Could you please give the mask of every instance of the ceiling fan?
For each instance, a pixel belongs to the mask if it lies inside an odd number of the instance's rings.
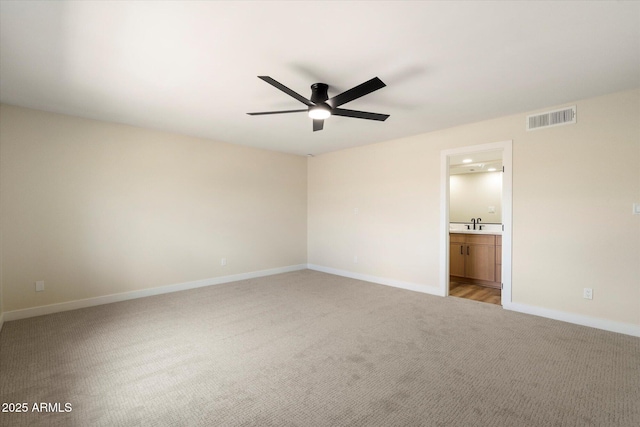
[[[329,85],[322,83],[315,83],[311,85],[311,97],[309,100],[268,76],[257,76],[261,79],[277,88],[309,107],[305,109],[249,113],[249,115],[264,115],[303,112],[308,112],[309,117],[313,119],[313,131],[323,130],[324,120],[332,115],[346,117],[381,121],[385,121],[389,115],[338,108],[340,106],[377,90],[387,86],[377,77],[372,79],[337,95],[329,99],[328,94]]]

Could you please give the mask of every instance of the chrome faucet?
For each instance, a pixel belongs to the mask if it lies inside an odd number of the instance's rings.
[[[474,218],[472,218],[471,221],[473,224],[473,230],[476,230],[476,219]]]

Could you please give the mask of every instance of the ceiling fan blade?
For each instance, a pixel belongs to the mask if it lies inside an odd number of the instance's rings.
[[[311,102],[311,101],[285,86],[268,76],[258,76],[259,78],[284,92],[294,98],[308,106],[314,106],[315,104]]]
[[[334,108],[363,96],[382,88],[386,86],[378,77],[375,77],[370,80],[333,97],[326,102]]]
[[[313,131],[319,131],[323,129],[324,120],[322,119],[314,119],[313,122]]]
[[[309,110],[307,109],[299,109],[297,110],[292,110],[276,111],[264,112],[246,113],[249,115],[263,115],[278,114],[289,113],[302,112],[306,112]]]
[[[347,117],[365,119],[381,121],[385,121],[391,115],[352,110],[338,108],[332,109],[332,115]]]

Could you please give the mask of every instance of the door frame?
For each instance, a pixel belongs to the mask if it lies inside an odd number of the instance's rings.
[[[503,226],[502,239],[502,283],[501,302],[503,307],[508,306],[512,300],[512,167],[512,140],[455,148],[441,151],[441,222],[440,226],[441,254],[440,260],[441,272],[439,294],[443,296],[449,296],[449,222],[450,182],[450,156],[466,154],[472,155],[480,152],[502,150],[502,160],[504,169],[502,187],[502,222]]]

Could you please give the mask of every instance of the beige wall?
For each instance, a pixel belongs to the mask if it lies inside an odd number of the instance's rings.
[[[450,180],[450,222],[470,222],[471,218],[481,218],[483,223],[502,223],[501,219],[502,211],[501,207],[502,189],[502,172],[486,172],[484,173],[475,173],[451,175]],[[489,207],[493,207],[493,213],[489,212]]]
[[[307,173],[306,158],[154,131],[2,105],[0,115],[2,266],[3,310],[7,311],[187,282],[197,280],[306,263],[306,181]],[[45,292],[34,293],[34,283],[38,280],[45,280]],[[223,268],[220,264],[221,257],[227,257],[228,264]]]
[[[328,154],[309,159],[194,138],[6,106],[0,110],[0,190],[2,238],[0,245],[1,310],[7,311],[272,268],[308,263],[350,272],[407,282],[435,291],[440,279],[440,155],[442,150],[513,139],[513,299],[515,303],[640,325],[640,216],[631,215],[631,204],[640,202],[640,91],[635,90],[577,102],[578,124],[530,132],[523,130],[526,113]],[[582,299],[582,287],[594,288],[594,300]],[[46,292],[34,293],[34,281],[45,280]],[[220,267],[220,257],[228,258],[228,266]]]
[[[323,267],[408,282],[432,290],[438,288],[440,275],[440,154],[442,150],[513,139],[513,253],[512,298],[515,303],[626,323],[640,324],[640,216],[632,216],[632,204],[640,201],[640,91],[634,90],[577,102],[577,124],[525,132],[525,113],[392,141],[317,156],[309,160],[308,263]],[[586,287],[593,288],[594,300],[582,299],[582,290]]]

